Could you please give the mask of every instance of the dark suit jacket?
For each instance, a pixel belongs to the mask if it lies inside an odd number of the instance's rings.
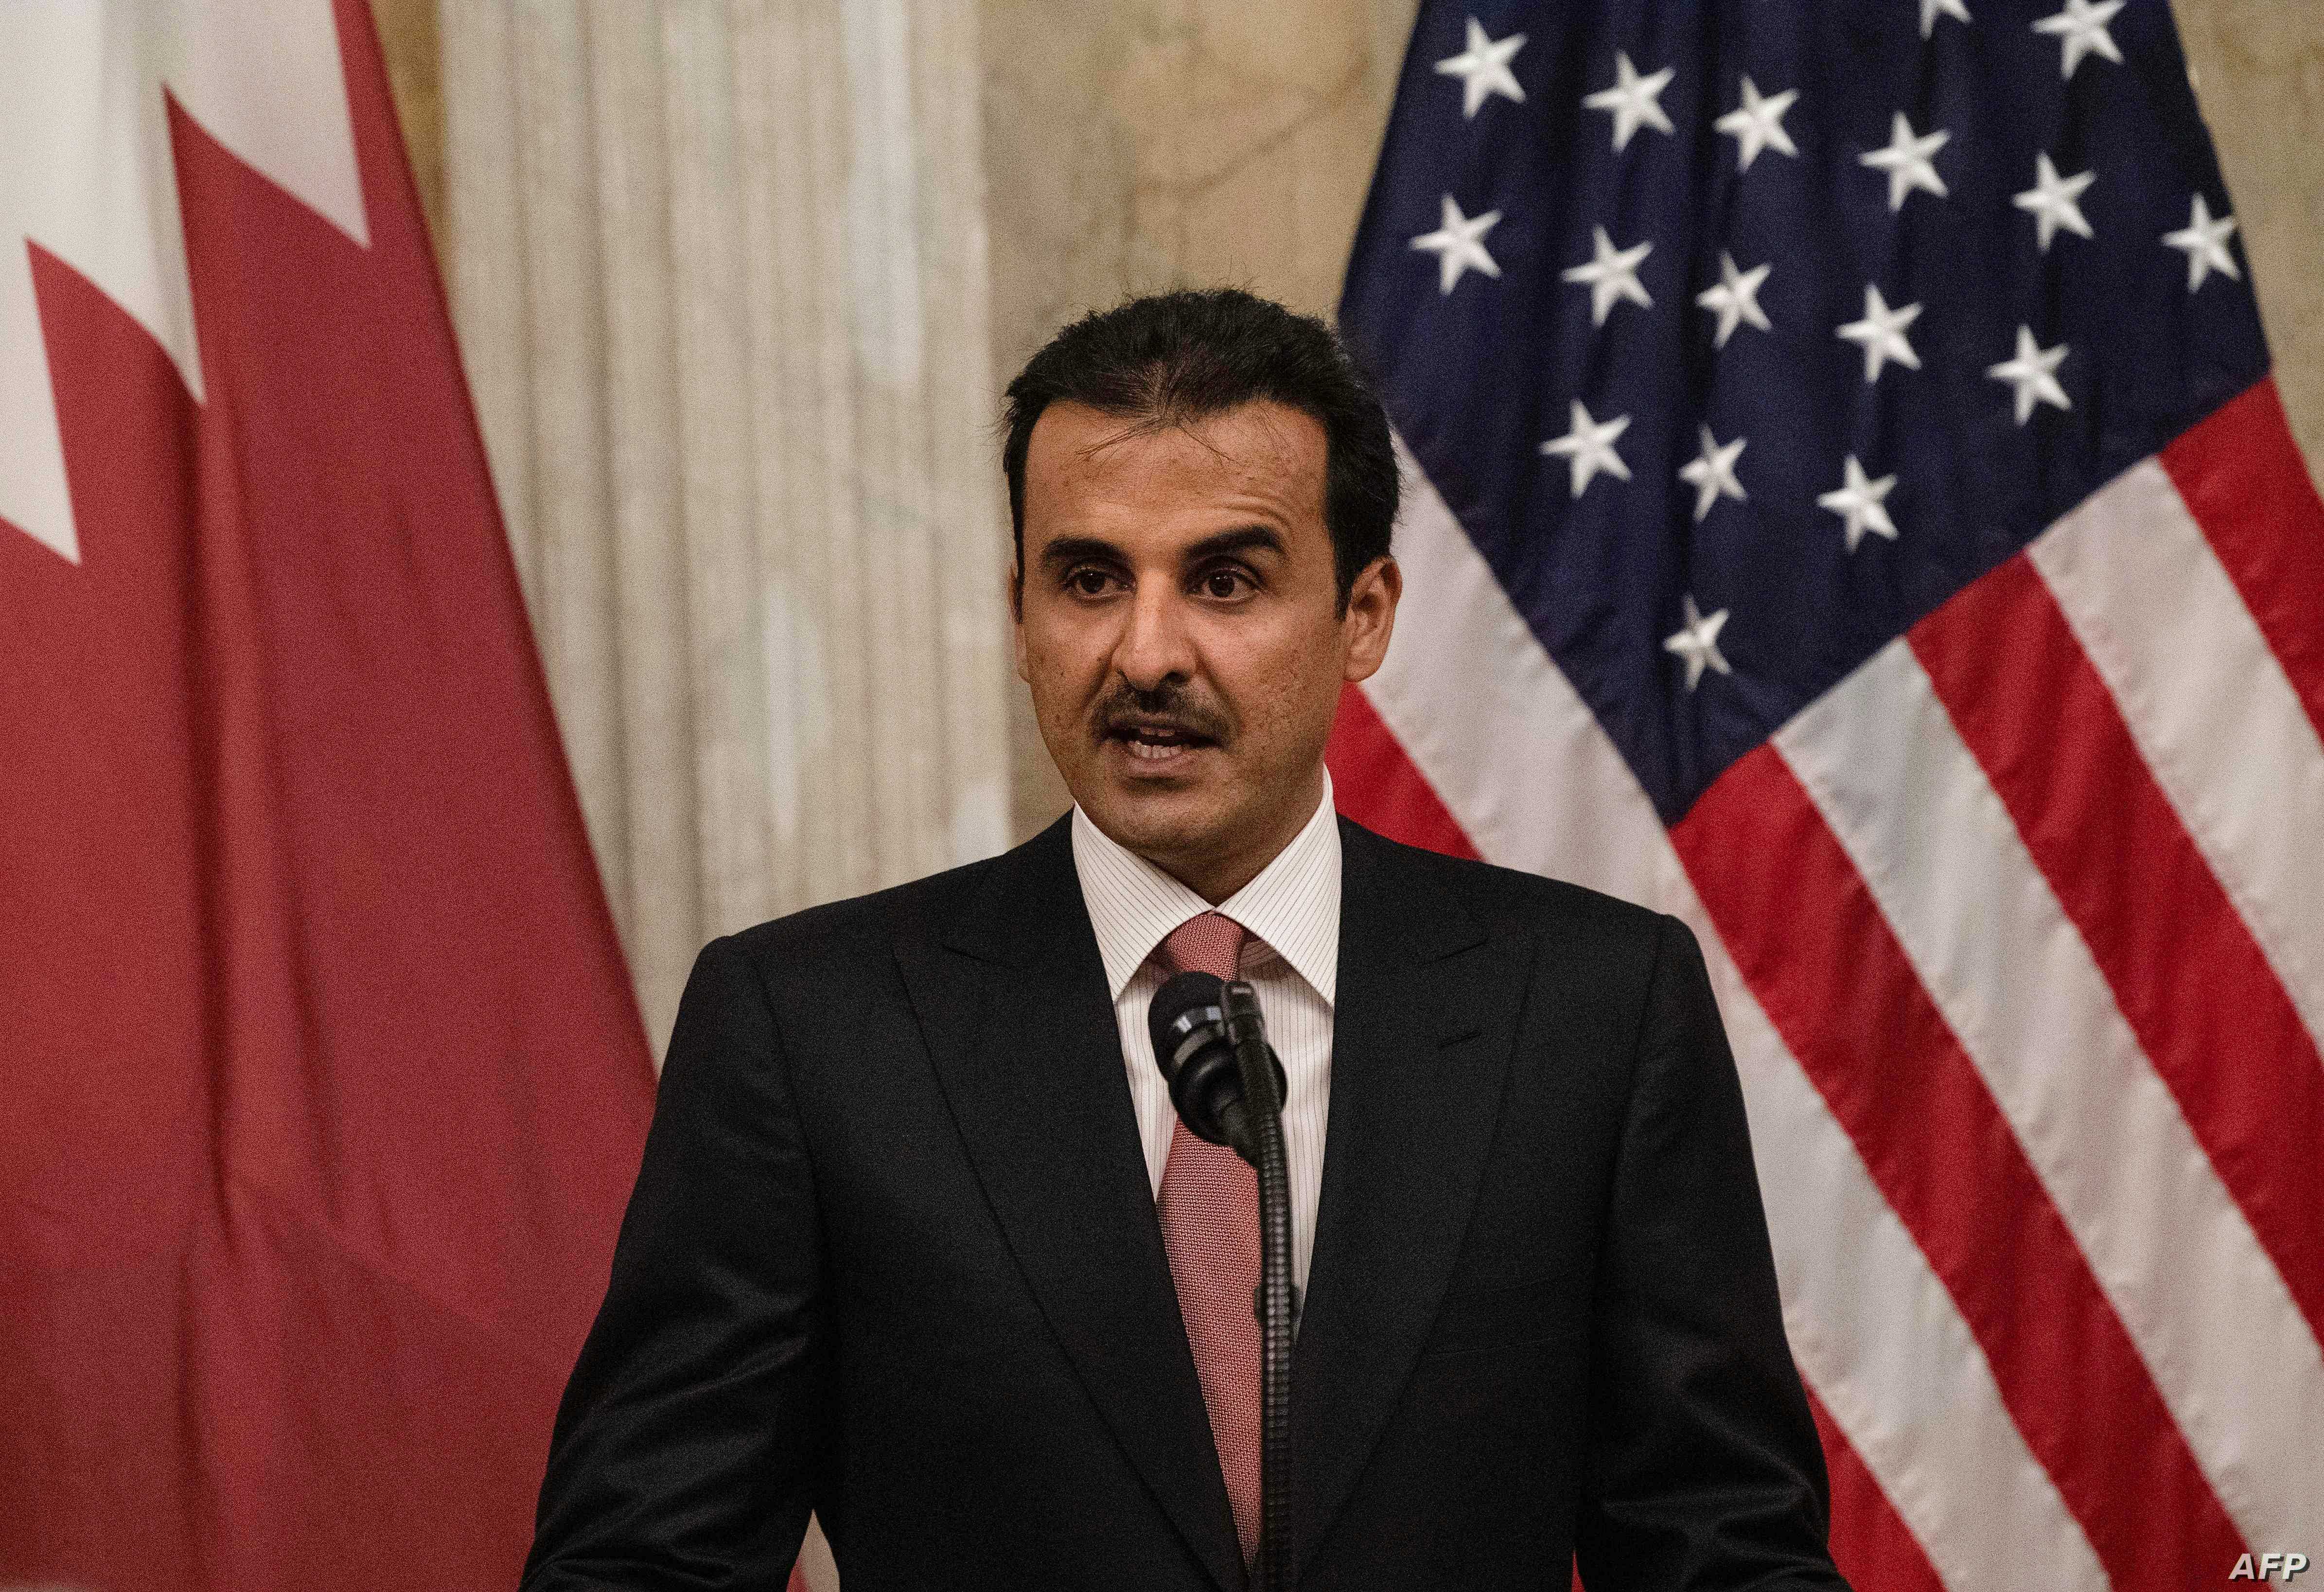
[[[687,991],[605,1300],[558,1419],[525,1588],[779,1588],[812,1507],[835,1544],[845,1588],[1234,1590],[1245,1575],[1159,1234],[1102,969],[1062,822],[1005,856],[759,927],[706,948]],[[1324,1183],[1294,1371],[1294,1562],[1300,1588],[1564,1588],[1574,1553],[1590,1588],[1831,1588],[1821,1456],[1784,1335],[1738,1082],[1695,943],[1681,923],[1570,885],[1398,847],[1343,820],[1343,902]]]

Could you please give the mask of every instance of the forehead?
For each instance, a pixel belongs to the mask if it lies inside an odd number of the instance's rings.
[[[1180,528],[1198,535],[1235,524],[1262,523],[1322,535],[1327,445],[1322,425],[1305,412],[1261,399],[1194,421],[1155,425],[1071,403],[1054,403],[1043,412],[1028,440],[1024,482],[1026,529],[1029,537],[1102,533],[1111,527]]]

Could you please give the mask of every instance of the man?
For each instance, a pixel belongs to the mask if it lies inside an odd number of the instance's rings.
[[[1249,1169],[1177,1127],[1146,1036],[1145,1004],[1170,969],[1193,964],[1250,978],[1285,1067],[1296,1273],[1305,1296],[1294,1358],[1291,1569],[1300,1588],[1563,1587],[1574,1557],[1590,1587],[1831,1587],[1821,1453],[1784,1341],[1737,1080],[1694,943],[1680,924],[1571,886],[1398,847],[1334,818],[1322,755],[1342,687],[1376,670],[1388,644],[1401,580],[1388,551],[1398,482],[1385,416],[1327,329],[1241,292],[1141,299],[1066,329],[1010,387],[1016,657],[1074,811],[1008,856],[752,930],[706,949],[686,995],[608,1293],[558,1417],[527,1588],[776,1587],[814,1509],[833,1541],[845,1588],[1238,1588],[1257,1528],[1257,1251]]]

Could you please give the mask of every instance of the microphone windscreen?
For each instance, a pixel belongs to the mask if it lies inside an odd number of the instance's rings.
[[[1189,971],[1175,975],[1156,992],[1148,1006],[1148,1023],[1156,1060],[1166,1078],[1175,1078],[1181,1051],[1197,1032],[1212,1027],[1223,1033],[1225,1021],[1223,980],[1210,973]]]

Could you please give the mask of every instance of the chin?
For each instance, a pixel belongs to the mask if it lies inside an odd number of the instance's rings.
[[[1223,825],[1213,807],[1196,791],[1156,790],[1125,791],[1109,788],[1098,802],[1083,804],[1100,828],[1120,844],[1150,859],[1201,856],[1217,847]]]

